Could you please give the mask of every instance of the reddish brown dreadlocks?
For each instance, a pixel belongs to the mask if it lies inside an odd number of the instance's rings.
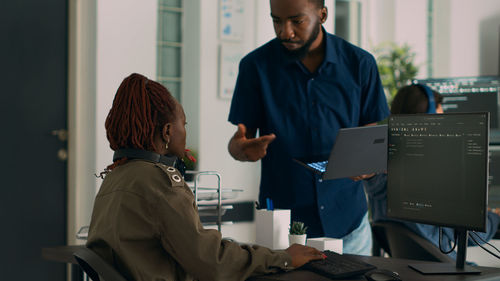
[[[122,148],[133,148],[154,151],[154,138],[156,133],[161,133],[162,128],[166,123],[174,121],[177,102],[166,88],[157,82],[150,80],[144,76],[136,73],[134,73],[124,79],[118,89],[113,101],[112,107],[106,119],[105,124],[107,139],[109,140],[111,149],[115,151]],[[107,167],[104,172],[100,174],[101,177],[115,167],[126,161],[126,159],[120,159]]]

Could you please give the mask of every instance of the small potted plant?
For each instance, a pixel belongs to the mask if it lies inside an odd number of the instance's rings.
[[[301,222],[293,221],[290,226],[289,231],[289,245],[296,244],[298,244],[305,245],[306,241],[306,236],[307,226],[305,226],[303,222]]]

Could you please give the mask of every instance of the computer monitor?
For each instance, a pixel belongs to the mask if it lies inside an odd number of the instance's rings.
[[[424,273],[469,273],[472,268],[464,266],[466,251],[468,230],[485,232],[487,216],[488,154],[489,112],[477,113],[426,114],[390,115],[388,125],[388,152],[387,215],[392,218],[454,228],[458,236],[457,265],[450,268],[427,266],[415,268],[415,264],[410,266]]]
[[[488,199],[488,206],[493,209],[494,208],[500,208],[500,146],[496,145],[497,146],[490,146],[489,178]]]
[[[445,113],[466,112],[490,112],[490,126],[492,130],[490,136],[491,143],[500,143],[500,76],[479,76],[475,77],[434,78],[430,79],[415,80],[414,83],[424,84],[437,91],[443,96],[442,106]]]

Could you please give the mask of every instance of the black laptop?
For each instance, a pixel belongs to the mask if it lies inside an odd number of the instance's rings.
[[[387,143],[388,129],[387,125],[377,125],[373,126],[366,126],[340,129],[337,135],[335,143],[331,151],[329,156],[320,157],[313,157],[306,159],[295,158],[294,160],[305,167],[321,175],[323,180],[343,178],[373,173],[386,171],[387,167]]]

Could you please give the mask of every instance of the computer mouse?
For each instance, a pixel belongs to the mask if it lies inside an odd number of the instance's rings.
[[[372,281],[400,281],[402,280],[397,272],[395,272],[385,269],[377,269],[368,272],[364,275],[367,280]]]

